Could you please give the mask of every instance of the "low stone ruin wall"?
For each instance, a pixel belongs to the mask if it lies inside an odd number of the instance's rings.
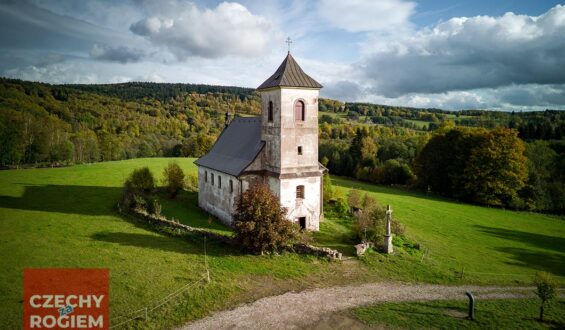
[[[163,216],[158,216],[147,212],[143,210],[133,209],[135,210],[129,210],[128,214],[130,214],[136,218],[143,220],[154,226],[176,230],[180,233],[182,232],[187,233],[191,233],[200,234],[204,236],[208,237],[220,242],[228,244],[235,244],[235,240],[231,237],[213,232],[200,228],[196,228],[170,220]]]
[[[142,220],[160,229],[167,229],[164,231],[171,233],[189,233],[200,234],[225,244],[236,245],[235,238],[212,232],[205,229],[196,228],[170,220],[163,216],[159,216],[152,214],[150,214],[144,210],[133,209],[135,210],[128,210],[125,214],[132,216],[138,220]],[[289,251],[301,254],[306,254],[329,259],[330,260],[341,260],[343,255],[339,251],[324,247],[319,247],[307,244],[298,243],[286,249]],[[120,209],[120,213],[124,213]]]
[[[324,247],[319,247],[311,245],[305,244],[299,244],[292,245],[292,250],[297,253],[301,254],[305,254],[312,255],[320,257],[327,258],[330,260],[342,260],[342,253],[336,250]]]

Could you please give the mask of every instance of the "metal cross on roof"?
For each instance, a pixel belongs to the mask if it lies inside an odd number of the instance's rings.
[[[288,44],[288,52],[290,53],[291,44],[293,43],[293,42],[290,37],[286,37],[288,38],[284,41]]]

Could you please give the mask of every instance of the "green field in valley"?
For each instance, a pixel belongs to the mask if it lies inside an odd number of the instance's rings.
[[[164,328],[170,327],[207,314],[267,295],[313,287],[365,281],[394,280],[453,283],[529,283],[537,270],[548,270],[562,282],[565,275],[565,223],[563,218],[540,214],[508,211],[457,203],[453,201],[404,190],[366,184],[343,178],[334,178],[334,185],[345,191],[351,187],[358,187],[375,196],[381,204],[392,204],[395,217],[406,226],[406,237],[422,246],[417,254],[411,254],[400,248],[393,257],[371,252],[359,262],[354,259],[340,263],[330,263],[316,258],[286,254],[278,256],[249,256],[208,241],[208,256],[212,280],[210,284],[196,285],[191,291],[151,313],[148,322],[136,321],[130,327]],[[111,320],[116,324],[119,316],[152,304],[172,292],[200,278],[204,270],[203,242],[186,240],[153,232],[148,227],[119,215],[114,208],[124,180],[135,167],[147,166],[160,178],[162,170],[169,161],[177,161],[185,171],[195,173],[194,159],[151,158],[81,165],[63,168],[0,171],[0,255],[3,267],[0,271],[0,329],[20,328],[22,317],[22,276],[24,268],[51,267],[110,268]],[[183,193],[177,201],[163,200],[163,213],[184,223],[229,234],[229,229],[215,222],[209,223],[207,214],[196,207],[196,194]],[[356,242],[351,232],[351,220],[329,216],[322,225],[322,231],[315,235],[315,244],[335,247],[351,255],[351,245]],[[462,268],[464,275],[461,279],[456,275]]]

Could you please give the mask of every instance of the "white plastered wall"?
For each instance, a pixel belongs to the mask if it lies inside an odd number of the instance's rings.
[[[240,183],[236,177],[204,167],[200,166],[198,168],[198,181],[199,185],[198,200],[198,206],[216,217],[225,224],[231,226],[233,221],[232,215],[234,211],[235,201],[241,190]],[[230,189],[230,180],[232,181],[233,187],[233,193]],[[212,173],[214,176],[214,183],[212,186]],[[221,187],[219,187],[219,177],[221,177]],[[206,171],[208,176],[207,180],[205,179]]]

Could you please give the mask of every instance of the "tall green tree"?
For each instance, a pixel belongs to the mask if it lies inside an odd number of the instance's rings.
[[[462,188],[468,192],[472,200],[483,204],[503,206],[518,198],[518,193],[525,185],[527,178],[527,160],[524,155],[525,147],[523,141],[518,138],[518,132],[514,130],[500,127],[486,133],[482,135],[477,145],[472,148],[464,173]]]
[[[547,141],[538,140],[526,143],[524,155],[528,158],[528,177],[527,184],[523,192],[524,197],[528,199],[528,202],[532,204],[530,208],[537,210],[544,211],[553,209],[552,200],[552,195],[549,190],[555,178],[553,176],[553,167],[558,155],[550,146]]]
[[[175,198],[180,191],[184,188],[185,184],[185,175],[181,168],[178,164],[174,162],[170,162],[167,166],[163,171],[163,182],[171,198]]]

